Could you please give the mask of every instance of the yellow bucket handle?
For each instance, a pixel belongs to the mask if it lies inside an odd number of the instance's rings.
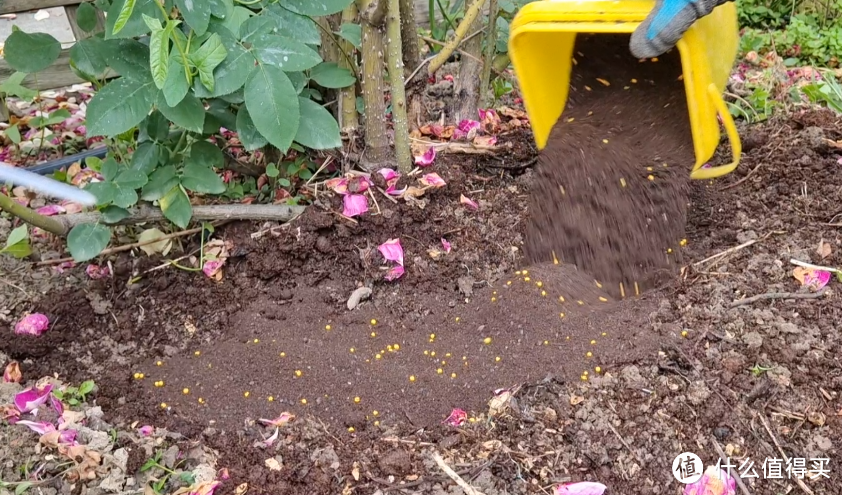
[[[698,164],[690,174],[691,179],[710,179],[717,178],[730,173],[738,166],[741,156],[741,143],[737,129],[732,117],[722,97],[721,93],[717,88],[715,84],[710,84],[707,89],[710,97],[721,119],[730,143],[732,152],[732,162],[728,164],[710,168],[701,168],[703,164]]]

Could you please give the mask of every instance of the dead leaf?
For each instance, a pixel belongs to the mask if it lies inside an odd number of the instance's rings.
[[[170,239],[163,240],[156,242],[152,242],[158,239],[164,238],[165,234],[157,228],[151,228],[143,231],[138,238],[138,242],[142,243],[149,242],[151,243],[139,247],[149,256],[159,253],[165,256],[167,255],[172,247],[172,240]]]
[[[273,471],[281,471],[282,467],[278,461],[273,457],[274,458],[267,458],[264,462],[267,468],[268,468]]]
[[[242,495],[248,491],[248,483],[241,483],[243,484],[238,485],[235,491],[235,495]]]
[[[807,418],[810,422],[819,427],[824,426],[826,419],[825,415],[817,411],[807,412]]]
[[[359,463],[355,461],[353,464],[352,473],[352,475],[356,482],[360,480],[360,474]]]
[[[585,400],[584,397],[580,396],[572,395],[570,398],[570,404],[573,406],[577,405],[581,403]]]
[[[431,248],[433,249],[428,250],[428,254],[431,258],[436,259],[441,256],[442,252],[435,248]]]
[[[832,252],[831,245],[827,242],[822,239],[820,242],[816,251],[819,256],[824,259],[830,256]]]
[[[803,285],[805,284],[805,278],[812,270],[799,266],[794,269],[792,273],[793,277],[797,280]]]
[[[415,481],[420,478],[420,476],[416,474],[412,474],[414,475],[409,475],[405,477],[405,480],[408,481]]]

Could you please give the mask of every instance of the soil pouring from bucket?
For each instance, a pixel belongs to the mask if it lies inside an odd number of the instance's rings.
[[[628,35],[603,35],[578,36],[567,105],[539,159],[529,211],[530,215],[525,252],[529,262],[540,263],[555,259],[562,263],[571,263],[595,277],[613,297],[634,295],[658,284],[673,274],[680,263],[689,193],[689,168],[694,156],[679,54],[674,50],[657,59],[639,61],[628,53]]]

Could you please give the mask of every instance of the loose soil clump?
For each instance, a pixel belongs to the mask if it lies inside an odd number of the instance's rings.
[[[606,284],[606,288],[615,298],[645,290],[665,281],[680,262],[678,255],[683,236],[688,198],[688,172],[693,160],[693,149],[678,52],[667,53],[661,60],[639,61],[627,54],[628,37],[624,35],[579,36],[568,103],[539,159],[532,197],[529,204],[530,217],[525,247],[527,257],[533,263],[555,258],[578,266]]]

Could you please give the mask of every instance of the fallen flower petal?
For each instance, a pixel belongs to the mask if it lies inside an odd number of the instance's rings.
[[[37,422],[25,420],[20,420],[15,424],[26,426],[32,430],[40,435],[56,431],[55,426],[50,423],[46,422]]]
[[[347,192],[354,194],[359,194],[363,193],[368,190],[371,184],[368,178],[361,176],[357,176],[350,179],[347,184]]]
[[[463,195],[460,195],[460,203],[467,206],[473,210],[477,210],[479,207],[477,203]]]
[[[408,186],[403,188],[404,189],[396,189],[395,185],[391,185],[387,187],[386,192],[389,195],[396,196],[400,196],[404,194],[405,194],[408,189]]]
[[[212,278],[219,272],[223,265],[225,260],[207,260],[204,265],[202,271],[207,277]]]
[[[56,412],[58,416],[62,416],[64,412],[64,407],[62,402],[56,397],[52,394],[50,394],[49,397],[50,402],[53,408]],[[59,418],[59,422],[61,422],[61,418]]]
[[[831,278],[831,272],[820,270],[809,270],[804,279],[804,284],[814,291],[818,291],[825,287],[829,282]]]
[[[728,473],[721,469],[717,470],[716,466],[709,466],[700,479],[694,483],[686,485],[682,495],[736,495],[736,480]]]
[[[344,195],[348,194],[348,180],[345,178],[335,178],[326,181],[325,183],[326,187],[333,189],[337,194]]]
[[[364,213],[368,211],[368,206],[367,199],[364,195],[354,194],[349,194],[344,196],[343,203],[344,204],[343,215],[349,217],[353,217]]]
[[[399,173],[392,169],[387,168],[383,168],[377,171],[387,182],[398,179],[401,175]]]
[[[153,434],[154,432],[154,427],[150,425],[146,425],[142,426],[138,429],[138,433],[143,437],[149,436]]]
[[[20,383],[22,379],[22,375],[18,361],[11,361],[6,367],[4,371],[3,378],[3,382],[8,383]]]
[[[430,173],[423,176],[419,179],[420,183],[425,186],[429,186],[439,188],[446,186],[446,182],[436,173]]]
[[[436,157],[436,150],[434,147],[430,147],[423,155],[417,156],[414,157],[414,162],[416,166],[423,167],[427,167],[433,164]]]
[[[70,261],[64,262],[58,265],[54,266],[55,271],[60,274],[65,272],[64,271],[75,267],[75,263]],[[33,237],[45,237],[39,234],[37,236],[36,234],[37,227],[36,229],[33,229]]]
[[[441,242],[445,251],[445,253],[449,253],[451,251],[452,247],[450,242],[443,238],[441,238]]]
[[[33,313],[35,314],[30,314],[21,319],[15,326],[15,333],[20,335],[22,334],[39,336],[47,330],[49,326],[49,320],[46,315],[39,313]]]
[[[405,271],[404,267],[401,265],[396,265],[390,269],[387,273],[384,278],[388,281],[393,281],[399,278],[404,275]]]
[[[230,479],[228,468],[222,468],[218,471],[217,475],[222,481]]]
[[[488,136],[482,135],[484,136],[476,136],[473,140],[473,144],[480,147],[491,147],[497,144],[497,136]]]
[[[269,420],[270,419],[259,419],[259,422],[265,425],[269,425],[279,427],[284,426],[295,419],[294,415],[288,412],[283,412],[277,418]]]
[[[58,440],[59,444],[75,444],[75,440],[77,436],[78,432],[75,430],[66,430],[60,432]]]
[[[473,130],[479,129],[481,125],[479,121],[467,119],[460,121],[457,127],[458,130],[467,133]]]
[[[404,265],[404,251],[401,245],[399,237],[395,239],[389,239],[378,247],[379,252],[384,256],[385,260],[395,262],[402,266]]]
[[[274,442],[278,439],[279,435],[279,429],[280,428],[276,427],[274,433],[269,437],[264,440],[260,441],[256,441],[253,445],[254,447],[259,448],[259,447],[266,448],[271,447]]]
[[[47,216],[52,216],[61,213],[65,213],[66,209],[59,205],[48,205],[39,208],[35,211],[40,215]]]
[[[463,425],[467,419],[467,415],[466,411],[458,408],[454,408],[449,416],[443,422],[443,423],[454,427],[458,427]]]
[[[111,274],[110,268],[106,265],[104,266],[100,266],[95,264],[91,264],[87,266],[85,271],[89,278],[96,280],[103,279],[109,277]]]
[[[14,402],[16,408],[22,413],[27,413],[37,409],[47,402],[54,385],[48,384],[43,387],[44,388],[31,387],[15,395]]]
[[[0,406],[0,419],[7,420],[11,424],[15,424],[19,421],[20,412],[15,406],[9,405]]]
[[[199,483],[190,489],[189,495],[213,495],[214,492],[221,483],[218,481],[213,481],[209,482]]]
[[[579,482],[577,483],[573,483],[555,486],[554,495],[603,495],[608,486],[594,482]]]

